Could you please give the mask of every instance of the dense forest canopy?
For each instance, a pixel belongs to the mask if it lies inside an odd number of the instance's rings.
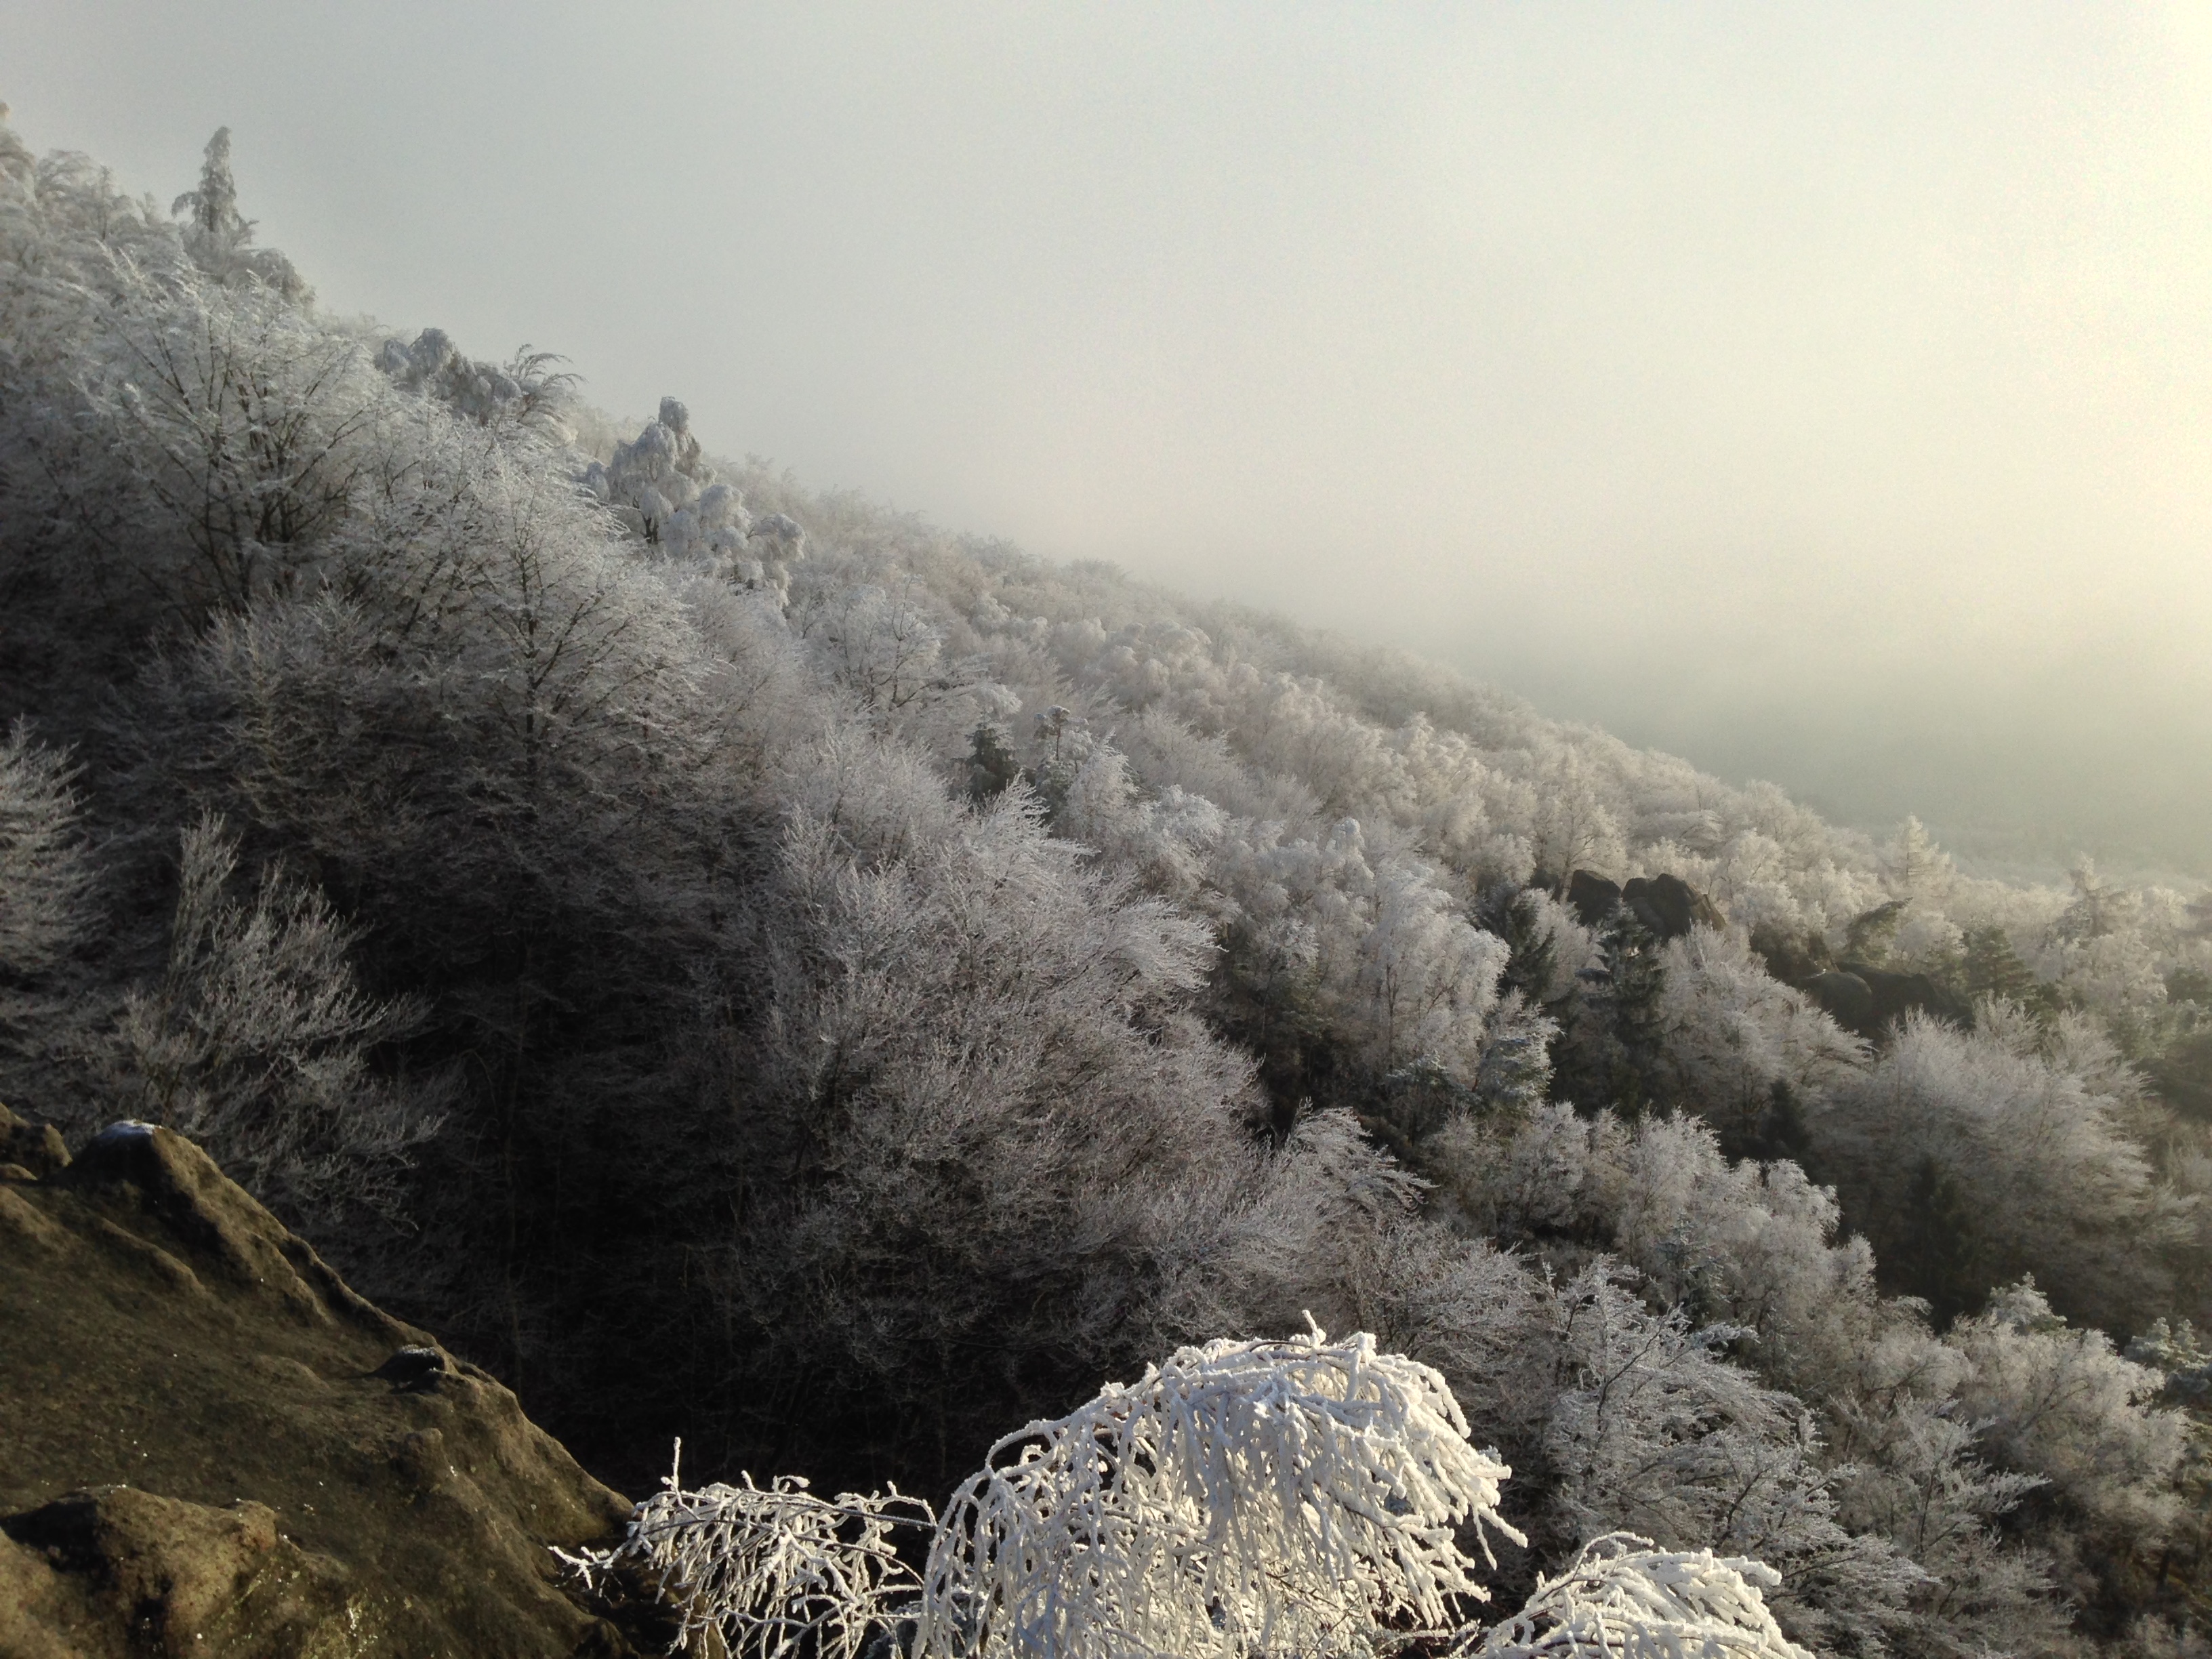
[[[2170,1651],[2203,1614],[2212,1192],[2212,895],[2109,885],[2085,862],[2063,890],[1971,878],[1910,821],[1886,842],[1834,830],[1771,787],[1735,787],[1407,659],[932,526],[711,453],[672,397],[648,421],[611,421],[545,354],[477,360],[441,333],[333,318],[240,213],[222,134],[171,210],[0,127],[0,1099],[82,1136],[117,1116],[163,1121],[195,1139],[368,1291],[496,1370],[591,1465],[643,1486],[678,1432],[694,1464],[945,1492],[1010,1423],[1054,1415],[1184,1343],[1327,1328],[1364,1331],[1445,1377],[1483,1444],[1511,1464],[1498,1582],[1521,1590],[1612,1531],[1767,1562],[1783,1629],[1833,1653]]]

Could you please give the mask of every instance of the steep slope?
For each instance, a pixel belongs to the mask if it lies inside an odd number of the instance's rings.
[[[556,1589],[549,1545],[577,1546],[618,1531],[630,1508],[527,1420],[509,1391],[363,1300],[191,1143],[165,1129],[118,1126],[70,1164],[52,1130],[34,1131],[0,1108],[0,1652],[10,1656],[160,1654],[283,1655],[369,1651],[521,1656],[626,1653],[620,1637]]]

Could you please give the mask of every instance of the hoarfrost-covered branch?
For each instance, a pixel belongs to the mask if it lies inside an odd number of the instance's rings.
[[[623,1567],[641,1571],[683,1621],[678,1644],[711,1631],[731,1659],[771,1659],[803,1652],[826,1659],[857,1659],[870,1635],[911,1610],[921,1585],[891,1540],[895,1526],[934,1527],[934,1517],[927,1502],[896,1492],[817,1498],[800,1477],[781,1477],[760,1488],[746,1475],[737,1487],[717,1483],[690,1492],[680,1487],[680,1440],[678,1462],[658,1494],[637,1506],[623,1543],[607,1552],[557,1553],[591,1586]]]
[[[1346,1649],[1393,1620],[1449,1630],[1456,1598],[1487,1599],[1455,1535],[1463,1526],[1522,1539],[1498,1514],[1498,1488],[1511,1471],[1468,1443],[1466,1420],[1440,1375],[1360,1335],[1331,1345],[1318,1328],[1290,1341],[1220,1341],[1181,1351],[1133,1386],[1111,1385],[1075,1413],[1008,1436],[955,1495],[931,1553],[915,1653],[945,1656],[1048,1652],[1073,1658],[1143,1652],[1197,1656]]]
[[[1616,1532],[1587,1543],[1564,1574],[1543,1579],[1521,1613],[1495,1627],[1478,1645],[1460,1650],[1472,1659],[1812,1659],[1808,1651],[1786,1639],[1765,1605],[1760,1591],[1780,1587],[1780,1576],[1755,1560],[1716,1557],[1710,1552],[1662,1552],[1636,1535]]]
[[[1542,1580],[1522,1612],[1488,1632],[1458,1619],[1468,1601],[1489,1599],[1460,1540],[1495,1533],[1526,1543],[1497,1510],[1508,1468],[1468,1443],[1466,1419],[1438,1373],[1360,1334],[1332,1345],[1318,1328],[1291,1341],[1218,1341],[1181,1351],[1133,1386],[1111,1385],[1079,1411],[1003,1438],[937,1521],[926,1503],[898,1495],[815,1498],[800,1479],[685,1492],[673,1471],[615,1550],[559,1555],[592,1586],[620,1570],[642,1574],[681,1620],[676,1647],[710,1632],[735,1659],[890,1652],[915,1659],[1087,1659],[1374,1654],[1442,1637],[1462,1659],[1811,1659],[1782,1634],[1761,1594],[1781,1587],[1780,1575],[1756,1560],[1655,1549],[1648,1539],[1613,1532],[1587,1544],[1565,1574]],[[932,1546],[919,1580],[900,1558],[890,1529],[903,1523],[927,1529]]]

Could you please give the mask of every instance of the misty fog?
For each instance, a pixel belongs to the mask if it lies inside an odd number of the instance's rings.
[[[2054,866],[2078,846],[2143,868],[2211,870],[2207,450],[2212,437],[2212,27],[2190,6],[1212,9],[819,6],[778,17],[690,6],[635,15],[549,6],[523,31],[496,9],[393,5],[329,15],[273,5],[63,7],[0,7],[15,118],[137,179],[167,176],[216,124],[231,125],[264,236],[317,273],[325,304],[568,353],[599,404],[635,411],[676,391],[711,425],[820,487],[850,487],[935,520],[1402,645],[1740,780],[1772,777],[1844,821],[1880,826],[1916,810],[1966,854]]]

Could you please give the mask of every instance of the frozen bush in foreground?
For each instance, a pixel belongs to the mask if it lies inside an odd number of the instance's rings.
[[[801,1477],[779,1477],[768,1486],[713,1485],[690,1492],[680,1487],[680,1440],[677,1462],[659,1493],[636,1506],[624,1543],[612,1553],[557,1553],[592,1586],[619,1561],[641,1572],[681,1620],[678,1645],[710,1632],[730,1659],[769,1659],[804,1651],[822,1659],[856,1659],[870,1635],[911,1607],[921,1587],[911,1567],[900,1559],[891,1530],[898,1525],[934,1527],[928,1504],[897,1492],[818,1498]]]
[[[1716,1557],[1709,1552],[1661,1552],[1632,1534],[1611,1534],[1588,1543],[1564,1574],[1544,1579],[1521,1613],[1495,1627],[1476,1645],[1460,1650],[1471,1659],[1581,1659],[1582,1655],[1624,1659],[1812,1659],[1808,1651],[1786,1639],[1765,1606],[1760,1591],[1779,1587],[1779,1576],[1757,1561]]]
[[[1470,1444],[1465,1417],[1438,1373],[1360,1334],[1332,1345],[1317,1327],[1291,1340],[1221,1340],[1182,1350],[1133,1385],[1110,1384],[1082,1408],[1004,1437],[937,1520],[924,1502],[897,1494],[817,1499],[797,1479],[686,1492],[672,1472],[663,1492],[638,1507],[622,1547],[562,1558],[591,1585],[621,1570],[647,1578],[681,1619],[677,1646],[711,1632],[729,1655],[771,1659],[801,1651],[848,1659],[872,1650],[935,1659],[1048,1654],[1060,1659],[1376,1654],[1443,1637],[1464,1659],[1580,1656],[1808,1659],[1780,1631],[1761,1596],[1782,1577],[1758,1561],[1662,1550],[1626,1533],[1600,1537],[1495,1631],[1459,1621],[1469,1603],[1489,1599],[1461,1538],[1524,1540],[1498,1512],[1507,1467]],[[900,1558],[891,1529],[903,1523],[929,1530],[928,1562],[919,1580]]]
[[[1456,1598],[1487,1599],[1455,1535],[1462,1526],[1522,1539],[1497,1513],[1499,1486],[1510,1469],[1468,1443],[1466,1421],[1443,1380],[1427,1365],[1379,1351],[1365,1334],[1330,1345],[1318,1328],[1289,1342],[1218,1341],[1182,1350],[1132,1386],[1111,1385],[1075,1413],[1009,1435],[954,1496],[931,1553],[917,1650],[939,1655],[1049,1652],[1071,1659],[1134,1652],[1217,1655],[1354,1649],[1385,1620],[1446,1630]]]

